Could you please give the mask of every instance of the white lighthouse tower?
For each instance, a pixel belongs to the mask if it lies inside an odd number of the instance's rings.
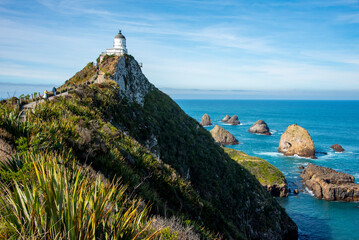
[[[102,61],[103,57],[106,55],[112,55],[121,56],[125,54],[127,54],[126,42],[126,38],[125,37],[122,33],[120,29],[119,32],[115,37],[113,43],[113,48],[110,48],[106,49],[106,52],[103,52],[100,56],[100,61]]]

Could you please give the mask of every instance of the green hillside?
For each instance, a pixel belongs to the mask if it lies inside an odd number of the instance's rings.
[[[3,184],[27,187],[26,183],[36,186],[41,183],[35,170],[37,158],[42,157],[56,169],[56,164],[61,164],[73,172],[77,169],[91,168],[90,173],[101,176],[104,182],[122,181],[114,187],[124,189],[124,198],[128,201],[151,205],[148,215],[141,218],[141,224],[132,231],[137,238],[150,237],[154,232],[166,239],[182,239],[170,237],[176,236],[176,230],[164,226],[162,231],[148,225],[154,215],[160,215],[164,220],[174,216],[181,218],[181,226],[194,228],[193,234],[198,234],[204,239],[218,239],[219,234],[228,239],[292,239],[297,237],[297,227],[275,200],[262,187],[253,175],[226,154],[222,148],[215,144],[210,134],[193,119],[184,113],[175,102],[148,82],[133,57],[127,55],[117,60],[117,65],[106,61],[114,61],[111,57],[104,60],[100,66],[116,66],[116,69],[107,69],[114,81],[82,87],[66,96],[38,105],[33,112],[28,112],[26,121],[21,121],[18,109],[9,102],[1,105],[0,128],[10,134],[12,140],[7,140],[13,147],[18,157],[12,162],[1,167],[0,176]],[[3,211],[0,220],[3,235],[15,234]],[[108,229],[107,225],[98,224],[93,233],[100,239],[104,239]],[[69,188],[73,188],[77,183],[70,178]],[[23,225],[34,227],[31,219]],[[51,161],[55,156],[62,156],[59,161]],[[145,208],[135,208],[139,215]],[[125,203],[125,209],[131,209],[131,205]],[[24,234],[32,233],[25,230]]]

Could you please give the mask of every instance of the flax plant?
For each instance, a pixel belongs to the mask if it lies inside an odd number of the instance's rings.
[[[141,200],[129,200],[125,195],[126,187],[119,182],[109,182],[97,174],[93,177],[75,164],[71,166],[65,166],[63,157],[55,154],[48,153],[41,155],[30,155],[35,174],[35,180],[24,182],[15,182],[11,187],[1,184],[1,220],[8,230],[6,238],[13,239],[71,239],[75,240],[96,239],[152,239],[160,232],[149,229],[150,221],[146,221],[148,217],[148,207],[141,207]]]

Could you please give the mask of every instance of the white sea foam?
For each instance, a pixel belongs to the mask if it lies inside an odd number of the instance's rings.
[[[314,193],[306,187],[305,188],[306,192],[310,195],[314,197]]]
[[[281,154],[277,152],[254,152],[255,154],[267,156],[280,156]]]

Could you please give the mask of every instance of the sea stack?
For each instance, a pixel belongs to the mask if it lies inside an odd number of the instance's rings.
[[[237,125],[241,123],[240,122],[238,119],[237,115],[235,115],[229,119],[226,123],[233,125]]]
[[[301,157],[316,158],[315,155],[315,149],[313,141],[310,136],[307,130],[295,124],[292,125],[288,126],[287,130],[282,134],[279,145],[278,152],[280,152],[287,156],[290,156],[297,155]]]
[[[310,164],[305,168],[300,176],[303,180],[303,182],[313,193],[316,198],[320,199],[324,199],[328,201],[359,201],[359,184],[356,185],[354,176],[346,173],[338,172],[330,168],[318,166],[313,164]]]
[[[204,114],[202,117],[200,125],[201,124],[203,126],[211,126],[212,124],[211,120],[208,114]]]
[[[227,114],[221,121],[223,122],[227,122],[231,117]]]
[[[267,125],[263,120],[259,120],[257,121],[250,127],[248,131],[255,134],[270,135],[271,135],[270,130],[269,132],[269,127]]]
[[[334,152],[343,152],[344,150],[344,149],[341,145],[337,144],[335,144],[330,147],[330,148],[334,150],[336,151]]]
[[[239,143],[237,139],[229,132],[223,128],[218,125],[216,125],[210,132],[215,141],[215,142],[219,143],[223,145],[235,145]]]

